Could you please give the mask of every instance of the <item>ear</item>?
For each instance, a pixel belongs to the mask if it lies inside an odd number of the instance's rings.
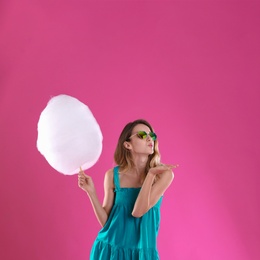
[[[125,141],[124,143],[124,147],[129,150],[133,149],[132,148],[131,144],[129,142]]]

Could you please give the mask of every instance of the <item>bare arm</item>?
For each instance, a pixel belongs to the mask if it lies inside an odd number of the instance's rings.
[[[155,205],[171,183],[174,177],[172,170],[170,169],[174,167],[175,166],[166,165],[162,165],[164,166],[157,166],[153,168],[151,168],[147,174],[139,194],[135,203],[134,208],[131,214],[135,217],[140,217],[144,215],[149,209]],[[159,177],[155,183],[154,182],[155,178],[158,173]]]
[[[82,171],[80,171],[79,175],[78,184],[80,188],[81,188],[87,193],[93,208],[95,214],[101,226],[104,226],[108,218],[110,212],[113,205],[114,198],[114,194],[113,187],[114,189],[113,180],[113,169],[108,171],[105,175],[104,184],[104,198],[103,205],[101,205],[101,204],[96,193],[95,187],[91,177],[87,175]]]

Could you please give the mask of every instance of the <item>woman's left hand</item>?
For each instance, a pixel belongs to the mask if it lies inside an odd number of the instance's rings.
[[[158,165],[156,167],[150,168],[149,173],[153,174],[154,175],[160,174],[166,171],[171,170],[174,168],[176,168],[180,165],[177,164],[173,165],[165,164],[162,164]]]

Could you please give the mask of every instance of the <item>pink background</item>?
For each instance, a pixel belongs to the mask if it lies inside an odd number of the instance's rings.
[[[76,0],[50,1],[9,0],[1,1],[0,16],[1,81],[0,86],[0,147],[1,151],[0,200],[1,205],[0,224],[0,259],[6,260],[27,259],[31,260],[88,259],[90,249],[99,227],[87,197],[77,186],[77,176],[64,176],[54,170],[37,150],[36,146],[38,118],[51,96],[62,94],[74,96],[89,106],[99,123],[104,136],[103,151],[98,163],[88,171],[95,181],[99,197],[103,199],[103,176],[105,171],[114,165],[113,155],[118,136],[126,122],[139,118],[144,118],[151,122],[158,134],[163,162],[181,164],[175,172],[175,180],[165,195],[162,207],[162,219],[158,242],[158,247],[162,260],[174,259],[183,260],[260,260],[259,243],[259,221],[260,217],[259,192],[260,179],[259,175],[260,111],[259,97],[260,39],[260,5],[258,1],[166,1],[90,1]]]

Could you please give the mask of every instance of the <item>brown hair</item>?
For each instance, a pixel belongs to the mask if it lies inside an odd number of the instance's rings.
[[[150,131],[154,131],[152,127],[146,120],[142,119],[139,119],[132,122],[130,122],[125,126],[120,135],[114,155],[114,159],[115,161],[120,167],[122,172],[126,171],[135,166],[133,161],[132,159],[131,152],[127,149],[125,148],[124,143],[126,141],[130,141],[130,136],[132,135],[132,131],[135,126],[139,124],[143,124],[149,127]],[[150,168],[157,166],[160,162],[160,155],[158,147],[158,140],[155,140],[154,145],[154,153],[150,155],[149,154],[148,160],[146,165],[145,174],[146,172],[146,175]]]

